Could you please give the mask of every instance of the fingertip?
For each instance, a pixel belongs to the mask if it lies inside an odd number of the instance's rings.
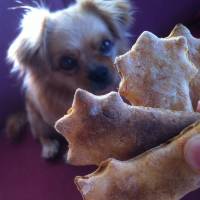
[[[186,162],[190,165],[189,166],[195,170],[200,170],[200,135],[196,135],[198,136],[195,136],[188,140],[186,144],[185,145],[184,150],[184,154]]]
[[[200,99],[197,104],[196,112],[200,112]]]

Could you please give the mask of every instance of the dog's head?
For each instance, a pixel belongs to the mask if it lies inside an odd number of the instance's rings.
[[[8,51],[8,58],[14,65],[13,70],[23,74],[35,74],[39,79],[43,79],[58,84],[67,90],[74,91],[78,88],[82,88],[88,90],[97,94],[106,92],[113,89],[117,86],[119,78],[112,65],[115,57],[125,51],[127,46],[127,31],[132,20],[132,7],[127,0],[77,0],[76,3],[68,8],[51,13],[48,9],[27,7],[27,10],[21,22],[21,32],[11,45]]]

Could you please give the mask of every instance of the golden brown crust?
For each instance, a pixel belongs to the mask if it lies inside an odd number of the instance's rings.
[[[190,62],[187,56],[187,51],[188,49],[186,39],[183,37],[177,37],[161,39],[149,32],[143,32],[135,43],[130,51],[123,55],[116,58],[115,65],[122,78],[119,89],[120,94],[129,100],[134,105],[163,108],[175,110],[193,111],[189,93],[189,84],[192,78],[196,75],[197,71],[196,67]]]
[[[200,89],[199,91],[200,83],[200,52],[200,39],[198,39],[192,36],[191,32],[185,26],[181,24],[179,24],[175,26],[175,27],[172,31],[168,37],[169,38],[180,36],[184,36],[187,40],[188,48],[188,54],[189,58],[194,64],[197,67],[198,71],[198,72],[194,78],[193,80],[192,78],[191,85],[190,84],[191,91],[192,101],[194,109],[196,109],[198,100],[200,99]]]
[[[168,143],[155,148],[133,159],[124,162],[113,159],[108,160],[102,163],[97,170],[97,171],[89,175],[82,177],[76,177],[75,182],[77,185],[85,200],[126,200],[169,200],[177,200],[181,198],[186,194],[198,188],[199,187],[200,171],[195,171],[189,167],[184,158],[184,145],[190,138],[200,133],[200,122],[198,122],[185,129],[176,137]]]
[[[78,89],[75,94],[73,105],[68,114],[56,122],[55,129],[65,137],[69,144],[69,149],[67,157],[68,162],[75,165],[86,165],[93,164],[97,165],[105,159],[113,157],[120,160],[126,160],[162,143],[179,133],[184,128],[199,119],[200,119],[200,114],[192,112],[174,112],[169,110],[131,106],[123,102],[119,94],[115,92],[112,92],[106,95],[97,96],[83,90]]]

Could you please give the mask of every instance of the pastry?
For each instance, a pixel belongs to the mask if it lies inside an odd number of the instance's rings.
[[[150,150],[133,159],[126,161],[119,161],[115,159],[110,159],[101,163],[98,169],[93,173],[89,175],[81,177],[76,177],[75,182],[83,196],[84,200],[158,200],[179,200],[188,193],[200,187],[200,171],[191,168],[185,160],[184,153],[184,147],[186,142],[193,136],[200,134],[200,123],[198,122],[183,130],[183,132],[172,140],[165,144]]]
[[[188,48],[186,38],[182,36],[169,38],[159,38],[153,34],[146,31],[141,34],[129,52],[116,58],[115,65],[121,76],[121,82],[119,88],[119,93],[134,105],[149,107],[155,107],[181,111],[193,111],[192,105],[189,92],[189,86],[190,82],[197,73],[198,71],[196,67],[190,61],[187,54]]]
[[[65,116],[58,120],[55,125],[56,130],[63,135],[69,144],[69,149],[67,155],[67,162],[74,165],[98,165],[102,161],[109,158],[115,158],[121,160],[127,160],[141,153],[166,141],[170,138],[178,134],[180,131],[200,118],[200,113],[188,112],[177,112],[163,109],[132,106],[125,103],[117,92],[112,92],[106,95],[98,96],[92,94],[82,89],[78,89],[75,94],[72,107]]]
[[[197,68],[198,69],[198,73],[196,75],[192,80],[190,86],[192,101],[194,109],[196,109],[198,100],[200,100],[200,70],[200,39],[198,39],[192,36],[191,32],[185,26],[181,24],[179,24],[175,26],[168,38],[170,38],[180,36],[184,36],[187,40],[188,48],[188,52],[189,58],[194,64]]]

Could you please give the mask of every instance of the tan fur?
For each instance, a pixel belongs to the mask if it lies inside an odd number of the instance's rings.
[[[6,131],[6,136],[10,139],[14,141],[20,139],[21,134],[20,133],[25,130],[23,129],[26,127],[27,121],[27,117],[25,112],[18,112],[20,113],[16,113],[10,116],[6,122],[6,128],[5,133]]]
[[[132,8],[130,4],[127,0],[79,0],[75,4],[68,8],[55,12],[51,12],[45,8],[38,8],[26,7],[26,11],[21,22],[21,31],[8,50],[8,58],[9,62],[13,63],[13,71],[19,73],[23,80],[23,85],[25,89],[26,103],[28,118],[33,134],[39,139],[43,146],[43,151],[42,155],[47,158],[52,157],[57,153],[57,143],[49,139],[55,121],[64,114],[71,104],[75,90],[81,88],[88,90],[96,94],[103,94],[116,88],[118,84],[119,78],[112,65],[115,57],[125,51],[127,46],[127,33],[132,17]],[[96,89],[88,78],[88,72],[97,66],[106,66],[110,77],[110,82],[104,89]],[[79,65],[75,72],[67,72],[60,69],[59,60],[63,55],[69,55],[75,57]],[[114,44],[111,52],[106,56],[99,53],[99,45],[103,39],[110,39]]]

